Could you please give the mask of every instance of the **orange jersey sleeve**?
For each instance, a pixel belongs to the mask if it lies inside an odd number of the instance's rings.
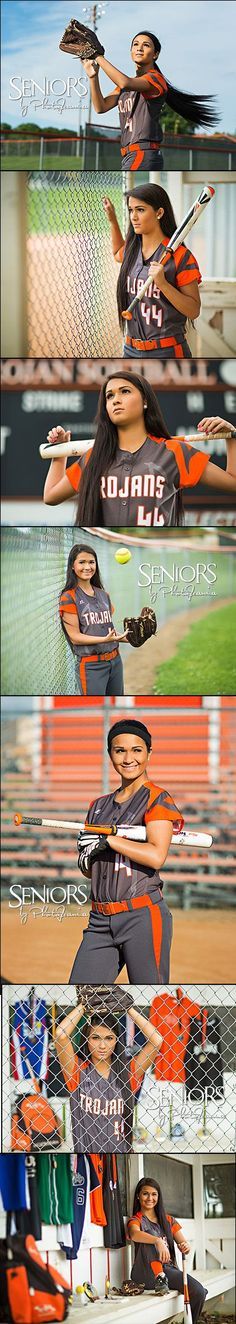
[[[174,453],[179,476],[179,487],[185,487],[197,485],[201,478],[210,459],[209,455],[199,451],[186,441],[182,442],[180,438],[176,437],[166,440],[166,447]]]
[[[154,98],[163,97],[167,91],[167,84],[165,79],[160,70],[154,67],[148,73],[143,75],[144,78],[147,85],[147,90],[141,92],[145,100],[153,99]]]
[[[184,823],[184,819],[181,813],[176,806],[170,794],[165,790],[150,783],[150,796],[148,808],[144,817],[145,825],[152,821],[159,820],[165,821],[166,820],[172,821],[178,831],[182,830]]]
[[[81,468],[79,462],[76,462],[66,469],[66,475],[74,491],[77,492],[79,488],[79,486],[81,475]]]
[[[186,248],[184,244],[180,244],[180,245],[173,254],[176,274],[176,285],[179,290],[186,285],[196,281],[199,285],[202,279],[198,263],[194,255]]]
[[[61,617],[65,612],[77,617],[77,611],[74,593],[73,594],[73,590],[65,590],[60,594],[59,607],[59,613]]]
[[[79,461],[77,461],[69,467],[66,471],[66,476],[69,480],[74,491],[78,492],[82,471]],[[84,462],[86,465],[92,453],[92,447],[86,452]]]
[[[171,1227],[171,1229],[173,1237],[175,1237],[176,1233],[180,1230],[181,1231],[182,1230],[181,1226],[182,1225],[177,1222],[175,1218],[170,1215],[167,1214],[166,1216]]]
[[[138,1223],[140,1226],[142,1217],[141,1211],[137,1211],[130,1219],[128,1219],[126,1227],[126,1234],[129,1241],[130,1237],[130,1233],[132,1223]]]

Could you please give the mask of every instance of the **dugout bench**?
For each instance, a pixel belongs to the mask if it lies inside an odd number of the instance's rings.
[[[122,1298],[109,1302],[109,1299],[103,1302],[88,1304],[86,1320],[88,1324],[90,1320],[97,1324],[116,1324],[127,1324],[127,1318],[131,1324],[147,1324],[162,1324],[162,1321],[168,1320],[173,1321],[177,1315],[183,1316],[183,1296],[178,1295],[177,1291],[170,1291],[166,1297],[158,1298],[154,1294],[144,1292],[140,1297]],[[199,1278],[208,1291],[207,1301],[223,1294],[234,1286],[234,1269],[191,1271],[193,1277]],[[81,1316],[81,1309],[74,1304],[69,1315],[69,1321],[73,1324],[79,1324]]]

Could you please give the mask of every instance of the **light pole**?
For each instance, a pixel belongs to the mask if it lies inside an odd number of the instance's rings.
[[[93,3],[84,5],[82,11],[86,21],[90,27],[92,26],[95,33],[97,32],[97,27],[99,19],[106,14],[108,3],[109,5],[109,0],[103,0],[103,2]],[[91,91],[91,87],[89,93],[89,100],[88,123],[89,125],[91,122],[91,112],[92,106]]]

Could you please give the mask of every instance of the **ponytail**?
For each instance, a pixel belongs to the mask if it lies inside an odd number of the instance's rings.
[[[214,127],[219,121],[219,116],[214,106],[215,98],[211,96],[197,95],[192,95],[189,93],[181,92],[167,81],[167,92],[165,95],[165,100],[172,110],[176,112],[184,119],[191,122],[194,126]]]

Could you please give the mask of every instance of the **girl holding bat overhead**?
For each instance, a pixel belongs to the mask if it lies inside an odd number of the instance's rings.
[[[94,800],[88,810],[85,827],[78,836],[78,862],[80,871],[91,880],[91,892],[92,900],[89,924],[75,959],[70,978],[72,984],[90,979],[94,985],[101,981],[113,983],[122,967],[126,964],[129,982],[167,984],[169,979],[169,961],[172,930],[172,919],[163,895],[162,882],[159,871],[164,864],[169,850],[174,827],[181,831],[183,819],[170,794],[149,780],[149,762],[151,751],[151,734],[143,723],[127,717],[112,725],[108,737],[108,752],[119,784],[115,791]],[[147,839],[141,843],[122,836],[123,824],[129,826],[142,825],[146,827]],[[92,823],[96,825],[116,825],[117,833],[113,835],[101,835],[97,844],[88,828]]]
[[[232,426],[221,419],[205,418],[198,424],[210,437],[223,427],[229,436],[227,443],[227,470],[223,470],[199,449],[178,437],[170,437],[154,391],[147,380],[126,371],[111,373],[102,387],[99,399],[95,440],[93,447],[68,468],[66,454],[51,460],[44,488],[44,503],[55,505],[77,494],[78,498],[76,522],[80,527],[140,527],[175,526],[181,524],[183,516],[182,492],[185,487],[196,486],[199,481],[220,491],[236,492],[236,453],[235,440],[231,438]],[[60,427],[55,427],[48,433],[48,441],[52,446],[58,442],[69,446],[70,434]]]
[[[82,545],[74,545],[69,553],[66,582],[59,599],[59,611],[62,628],[76,659],[76,689],[82,695],[123,695],[123,669],[119,649],[119,642],[126,639],[125,633],[118,634],[113,625],[111,600],[102,583],[96,554],[92,548]]]
[[[174,253],[170,254],[165,266],[161,261],[165,248],[176,229],[176,221],[168,194],[159,184],[141,184],[128,194],[127,201],[130,223],[125,243],[118,225],[115,210],[109,199],[105,197],[103,204],[110,226],[113,253],[117,262],[121,263],[117,289],[117,300],[119,320],[122,330],[126,325],[124,356],[140,358],[147,353],[153,358],[192,358],[186,337],[186,325],[188,320],[194,321],[200,314],[200,301],[199,288],[201,276],[197,260],[181,240]],[[142,299],[138,301],[127,324],[122,317],[136,294],[140,292],[150,273],[153,279]]]
[[[176,1264],[175,1243],[184,1256],[189,1253],[190,1247],[184,1236],[181,1226],[177,1219],[166,1213],[161,1189],[158,1183],[150,1178],[142,1178],[137,1185],[134,1196],[133,1213],[127,1224],[127,1239],[134,1244],[135,1259],[131,1274],[133,1282],[144,1282],[146,1290],[154,1291],[161,1296],[174,1289],[181,1295],[184,1291],[183,1274]],[[207,1293],[200,1282],[188,1275],[188,1288],[193,1324],[197,1324]]]
[[[161,113],[165,103],[187,121],[194,125],[214,125],[218,118],[213,106],[212,98],[207,96],[194,96],[180,91],[171,85],[160,70],[157,62],[161,49],[159,39],[151,32],[146,30],[135,35],[131,44],[131,58],[136,69],[135,76],[124,74],[103,55],[96,55],[95,60],[83,61],[83,67],[89,77],[93,107],[98,114],[108,112],[118,105],[121,133],[121,147],[122,169],[133,171],[151,169],[161,169],[164,163],[160,147],[163,136],[160,120]],[[116,88],[107,96],[103,96],[99,82],[99,66]]]
[[[73,1138],[75,1152],[87,1152],[126,1153],[132,1151],[133,1108],[147,1069],[153,1062],[162,1041],[160,1034],[150,1026],[150,1022],[134,1008],[130,995],[128,999],[128,1012],[134,1024],[140,1029],[146,1040],[144,1047],[128,1063],[119,1033],[119,1021],[112,1006],[112,987],[109,991],[109,1005],[102,1007],[96,996],[96,987],[88,1009],[88,1021],[82,1028],[79,1054],[75,1053],[71,1040],[75,1028],[79,1027],[86,1008],[86,986],[78,991],[79,1003],[60,1023],[56,1032],[56,1043],[59,1060],[70,1096]],[[126,997],[120,989],[121,1012],[126,1009]]]

